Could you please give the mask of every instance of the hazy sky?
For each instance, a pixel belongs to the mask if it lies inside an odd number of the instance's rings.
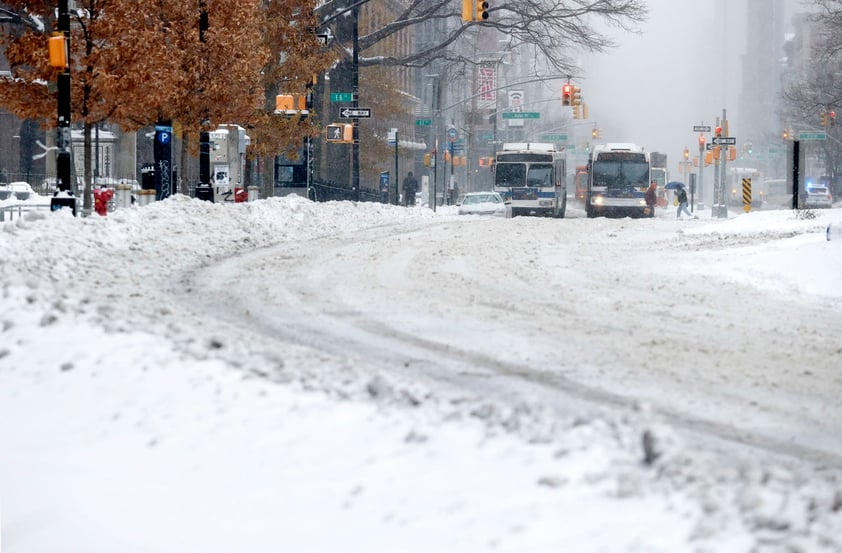
[[[574,80],[581,86],[583,98],[589,107],[589,121],[573,123],[580,141],[589,140],[592,127],[597,124],[602,130],[602,142],[634,142],[642,145],[649,151],[667,152],[672,177],[679,177],[677,165],[685,146],[690,148],[691,154],[698,154],[697,133],[692,132],[693,125],[703,124],[712,125],[725,107],[730,121],[735,116],[741,85],[741,58],[745,50],[746,14],[747,0],[648,0],[650,14],[639,35],[611,31],[619,47],[607,53],[588,55],[581,61],[585,74]],[[732,127],[732,136],[739,132]]]

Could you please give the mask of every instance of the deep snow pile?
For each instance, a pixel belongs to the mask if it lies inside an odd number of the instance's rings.
[[[352,242],[373,228],[389,234],[411,233],[444,223],[464,223],[449,210],[404,209],[377,204],[313,203],[295,197],[221,206],[178,196],[146,207],[117,210],[105,218],[42,213],[1,225],[3,292],[0,361],[0,513],[3,544],[11,551],[419,551],[594,551],[653,552],[842,551],[842,486],[839,469],[756,454],[732,455],[690,443],[641,404],[635,414],[585,410],[574,416],[558,416],[537,402],[488,400],[480,393],[368,367],[356,356],[337,355],[306,341],[272,340],[190,307],[183,298],[209,293],[192,279],[201,270],[263,248],[282,244]],[[748,218],[723,222],[717,229],[681,228],[681,236],[704,250],[760,232],[795,236],[821,232],[827,220],[802,221],[787,213],[756,217],[763,223],[742,229]],[[284,285],[284,274],[266,274],[262,283],[243,282],[257,293]]]

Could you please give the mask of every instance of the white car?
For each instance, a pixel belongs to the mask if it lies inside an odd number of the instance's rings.
[[[0,184],[0,200],[10,199],[25,200],[35,198],[36,194],[28,182],[22,181],[17,181],[6,184]]]
[[[509,217],[509,207],[500,194],[496,192],[472,192],[464,195],[458,209],[459,215],[485,215],[501,217]]]
[[[832,197],[826,185],[814,185],[806,186],[807,195],[804,204],[806,208],[832,208]]]

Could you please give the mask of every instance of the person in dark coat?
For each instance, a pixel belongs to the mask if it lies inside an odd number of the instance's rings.
[[[412,171],[409,171],[403,182],[404,206],[414,206],[415,204],[418,185],[417,181],[413,175]]]
[[[678,202],[678,206],[676,216],[677,219],[681,219],[682,213],[686,213],[688,217],[693,218],[699,218],[692,214],[688,209],[688,200],[686,192],[683,187],[679,187],[676,191],[676,198]]]
[[[644,196],[645,202],[647,206],[648,211],[647,213],[650,217],[654,217],[655,209],[657,202],[656,189],[657,191],[657,183],[654,179],[650,183],[649,187],[646,191]]]

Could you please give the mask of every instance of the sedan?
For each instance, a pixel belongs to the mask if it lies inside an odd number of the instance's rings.
[[[500,194],[496,192],[472,192],[465,195],[458,209],[459,215],[487,215],[501,217],[509,217],[509,207]]]
[[[823,185],[811,185],[806,188],[807,194],[805,201],[805,208],[832,208],[832,197],[827,187]]]
[[[35,197],[36,195],[34,191],[28,183],[24,181],[19,181],[6,184],[0,184],[0,200],[10,199],[25,200]]]

